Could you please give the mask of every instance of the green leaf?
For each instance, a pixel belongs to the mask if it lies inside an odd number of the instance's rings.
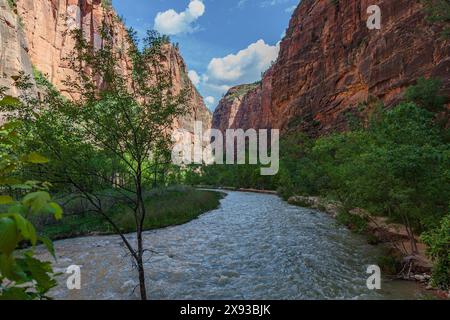
[[[10,204],[14,202],[13,198],[10,196],[0,195],[0,205],[3,205]]]
[[[48,204],[51,208],[54,216],[56,220],[58,220],[62,219],[63,211],[63,210],[56,202],[52,202]]]
[[[36,259],[30,255],[25,255],[26,270],[31,273],[33,280],[35,280],[39,293],[44,294],[49,290],[57,285],[57,282],[49,276],[49,273],[53,273],[50,262],[42,262]]]
[[[34,192],[27,195],[23,198],[22,203],[27,206],[30,207],[33,213],[36,214],[38,213],[47,206],[47,204],[51,199],[50,195],[46,192],[42,191],[37,191],[39,192]]]
[[[0,218],[0,253],[4,254],[9,255],[14,251],[17,246],[19,239],[16,222],[12,219],[7,217],[2,217],[4,218]]]
[[[20,214],[25,215],[26,213],[26,207],[22,204],[17,202],[9,206],[8,211],[9,214]]]
[[[53,257],[56,261],[56,256],[54,247],[53,243],[49,238],[44,236],[41,236],[37,239],[42,242],[49,252]]]
[[[30,240],[33,246],[36,244],[37,240],[37,234],[35,229],[33,225],[26,219],[22,216],[23,215],[12,213],[14,214],[0,215],[0,217],[4,217],[6,216],[7,218],[14,219],[16,226],[17,229],[25,240]]]
[[[35,164],[44,164],[49,162],[49,159],[35,152],[32,152],[23,158],[23,161],[28,162]]]
[[[32,223],[27,220],[26,226],[27,230],[28,238],[31,242],[33,246],[35,246],[37,242],[37,233],[35,228]]]
[[[17,287],[11,287],[13,288],[8,288],[3,290],[2,294],[0,296],[0,300],[9,301],[16,301],[20,300],[21,301],[25,300],[29,300],[33,297],[27,293],[27,288]]]
[[[14,258],[15,257],[11,254],[9,255],[0,253],[0,273],[4,276],[11,280],[15,279],[18,276],[15,274],[15,270],[16,264]]]

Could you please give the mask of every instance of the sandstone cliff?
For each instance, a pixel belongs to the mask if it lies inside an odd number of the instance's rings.
[[[171,45],[165,48],[164,52],[165,60],[161,62],[163,66],[167,67],[171,74],[174,87],[174,93],[178,93],[183,89],[188,89],[188,99],[189,113],[185,116],[179,118],[176,122],[176,128],[181,128],[193,133],[194,131],[194,121],[201,121],[203,125],[203,130],[211,129],[212,114],[206,106],[202,97],[191,81],[188,76],[187,68],[183,59],[182,58],[178,49]]]
[[[126,43],[126,28],[119,20],[114,11],[102,4],[103,0],[42,0],[38,1],[32,0],[16,0],[16,10],[22,22],[28,45],[30,58],[35,68],[45,75],[50,82],[60,91],[68,97],[76,94],[63,84],[68,76],[74,76],[67,59],[74,49],[75,43],[69,31],[78,28],[82,30],[85,37],[95,48],[101,48],[102,42],[99,30],[104,20],[112,26],[114,42],[119,47],[124,47]],[[127,70],[128,60],[125,55],[119,61],[123,70]]]
[[[0,54],[0,87],[3,87],[7,89],[7,94],[15,95],[19,95],[19,93],[13,84],[14,82],[13,77],[18,75],[22,72],[31,77],[32,73],[32,64],[28,52],[29,51],[26,39],[21,25],[21,21],[13,11],[7,0],[0,0],[0,45],[1,49]]]
[[[224,131],[228,128],[239,128],[250,127],[251,118],[252,111],[251,106],[261,106],[261,83],[258,82],[253,84],[247,84],[234,87],[229,90],[219,103],[214,113],[212,127]]]
[[[303,0],[294,12],[285,36],[281,43],[280,53],[277,61],[264,75],[261,87],[250,91],[245,95],[237,98],[231,103],[224,97],[214,115],[213,126],[217,128],[278,128],[284,131],[288,129],[305,130],[313,134],[321,134],[334,130],[345,130],[347,126],[345,113],[371,97],[379,98],[388,106],[392,105],[400,99],[405,88],[421,76],[440,77],[444,82],[444,93],[450,96],[450,43],[440,39],[439,28],[427,22],[422,5],[416,1],[404,0],[382,0],[376,1],[382,12],[382,30],[369,30],[366,25],[367,17],[367,8],[374,3],[367,0],[341,0],[332,2],[328,0]]]
[[[11,7],[6,0],[0,0],[0,40],[2,44],[0,69],[5,79],[9,79],[22,70],[32,75],[32,66],[44,75],[60,92],[69,97],[73,97],[77,94],[63,84],[68,76],[74,75],[66,58],[70,55],[74,48],[75,44],[69,32],[74,29],[81,29],[86,39],[96,48],[101,48],[102,40],[99,30],[104,20],[111,26],[113,39],[118,51],[124,52],[118,61],[125,73],[130,67],[130,61],[127,56],[127,31],[125,26],[112,8],[108,6],[104,0],[14,0],[15,6]],[[186,66],[178,50],[172,46],[167,46],[166,51],[166,60],[164,64],[171,70],[175,91],[188,87],[190,99],[188,103],[189,111],[188,115],[177,121],[175,128],[181,127],[191,132],[194,120],[202,120],[209,128],[211,121],[211,113],[206,107],[201,97],[187,76]],[[10,81],[4,85],[11,87]]]

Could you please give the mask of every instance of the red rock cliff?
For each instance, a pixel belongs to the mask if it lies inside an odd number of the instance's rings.
[[[293,14],[286,35],[282,41],[280,53],[277,61],[264,75],[261,87],[249,92],[230,103],[226,95],[214,114],[213,127],[222,129],[227,127],[238,128],[278,128],[284,130],[291,128],[306,130],[314,134],[320,134],[335,130],[345,130],[347,126],[344,113],[372,97],[380,98],[388,107],[400,99],[405,89],[421,76],[440,77],[444,82],[444,93],[450,96],[450,43],[440,39],[439,28],[426,22],[424,9],[417,1],[405,0],[340,0],[334,4],[328,0],[303,0]],[[372,3],[381,7],[382,19],[382,30],[369,30],[366,25],[368,16],[367,9]]]
[[[19,93],[13,84],[14,82],[11,76],[17,76],[20,72],[24,72],[27,75],[32,76],[32,64],[28,54],[29,48],[19,19],[10,6],[7,0],[0,0],[0,82],[0,86],[8,89],[7,94],[19,95]]]
[[[71,97],[77,95],[64,85],[64,81],[73,74],[66,59],[74,49],[75,43],[68,31],[77,28],[82,30],[85,37],[95,48],[101,48],[102,40],[99,30],[104,20],[112,26],[114,43],[120,51],[124,52],[123,56],[118,62],[123,66],[122,70],[129,70],[130,62],[126,54],[127,40],[126,42],[127,33],[126,28],[112,8],[105,5],[105,1],[99,0],[16,0],[13,8],[4,0],[0,0],[0,41],[2,41],[0,68],[3,74],[3,82],[8,87],[12,87],[9,79],[20,71],[24,71],[28,74],[32,74],[31,65],[47,77],[50,82],[65,95]],[[192,131],[193,120],[202,120],[208,128],[212,117],[203,100],[187,76],[186,66],[178,50],[172,46],[167,46],[166,51],[166,59],[164,63],[171,71],[175,89],[188,88],[190,93],[190,99],[188,103],[189,111],[188,115],[177,121],[176,126]]]

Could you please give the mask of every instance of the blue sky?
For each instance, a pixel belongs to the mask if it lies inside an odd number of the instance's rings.
[[[287,27],[291,15],[300,0],[117,0],[113,0],[113,4],[116,10],[124,19],[127,26],[132,27],[142,36],[149,29],[156,29],[162,33],[169,34],[173,42],[179,43],[181,52],[190,72],[189,76],[205,99],[209,108],[213,111],[221,97],[229,87],[239,84],[253,82],[260,79],[261,72],[265,71],[278,54],[278,44]]]

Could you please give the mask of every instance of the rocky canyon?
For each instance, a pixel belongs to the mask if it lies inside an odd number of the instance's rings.
[[[349,127],[345,116],[369,100],[382,101],[387,108],[400,100],[405,89],[414,83],[420,76],[439,78],[443,81],[443,94],[450,96],[450,42],[439,37],[440,28],[426,20],[426,12],[421,2],[406,0],[384,0],[376,1],[381,10],[381,30],[369,30],[366,24],[368,17],[367,8],[374,3],[364,0],[331,1],[327,0],[303,0],[294,11],[285,35],[280,45],[279,57],[258,83],[233,87],[221,100],[214,114],[213,127],[223,130],[227,128],[261,128],[305,131],[313,135],[325,134],[334,130],[342,131]]]
[[[102,47],[102,38],[99,30],[104,20],[111,26],[114,45],[124,53],[118,62],[123,70],[129,69],[129,59],[127,55],[127,28],[107,0],[0,0],[0,41],[1,45],[0,68],[0,85],[9,89],[9,94],[18,95],[18,91],[14,87],[12,78],[22,72],[33,78],[33,72],[38,72],[45,76],[61,93],[68,97],[73,97],[76,93],[72,92],[64,83],[66,79],[74,74],[66,58],[70,55],[74,49],[75,43],[69,31],[76,28],[82,30],[83,34],[90,44],[97,48]],[[193,133],[193,125],[195,120],[202,120],[205,127],[210,127],[212,115],[205,105],[203,99],[187,76],[187,69],[178,49],[172,45],[167,45],[164,49],[163,65],[171,73],[175,93],[186,88],[188,92],[188,114],[178,119],[175,124],[175,128],[181,128]]]

